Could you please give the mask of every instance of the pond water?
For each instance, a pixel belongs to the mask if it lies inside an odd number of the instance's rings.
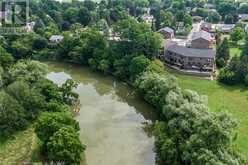
[[[83,143],[87,145],[86,154],[86,165],[155,165],[155,153],[153,152],[154,144],[154,139],[145,128],[146,123],[152,123],[156,118],[153,108],[146,103],[131,89],[124,83],[120,82],[109,76],[104,76],[93,72],[87,68],[75,65],[60,63],[49,62],[48,64],[50,72],[47,76],[49,79],[60,85],[70,78],[78,82],[79,86],[75,90],[79,95],[81,103],[81,109],[79,115],[76,116],[81,128],[80,134],[80,138]]]

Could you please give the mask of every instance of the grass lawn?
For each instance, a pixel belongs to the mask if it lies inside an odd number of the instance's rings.
[[[2,138],[0,141],[0,162],[5,165],[14,164],[20,164],[23,162],[36,162],[37,159],[38,161],[38,147],[37,138],[32,128],[27,129],[27,130],[19,132],[10,139],[9,139],[6,141],[5,142]]]
[[[230,49],[230,56],[232,57],[236,56],[240,56],[241,55],[241,51],[243,51],[239,48],[237,47],[233,47],[231,48]]]
[[[236,142],[238,148],[246,157],[248,160],[248,88],[240,86],[228,86],[220,84],[216,81],[205,80],[205,79],[173,73],[178,79],[180,86],[185,89],[191,89],[196,91],[204,95],[208,96],[210,110],[215,112],[219,112],[224,110],[234,117],[234,118],[239,124],[237,131],[238,131],[238,138]]]

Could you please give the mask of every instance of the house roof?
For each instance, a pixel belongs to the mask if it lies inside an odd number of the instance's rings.
[[[248,14],[239,14],[239,19],[245,21],[243,20],[248,20]]]
[[[197,39],[202,38],[206,40],[211,41],[212,39],[211,34],[205,31],[201,30],[202,31],[196,32],[194,33],[192,37],[192,40],[196,40]]]
[[[49,39],[50,41],[61,40],[64,38],[62,35],[52,35]]]
[[[174,33],[174,30],[169,27],[165,27],[161,29],[157,32],[163,32]]]
[[[186,48],[188,47],[180,46],[175,44],[167,47],[167,51],[168,51],[187,57],[191,57],[208,58],[214,58],[215,56],[215,51],[212,49],[202,49]]]
[[[248,34],[248,23],[245,27],[245,30]]]
[[[219,24],[218,30],[219,29],[221,31],[231,31],[235,28],[235,24]]]

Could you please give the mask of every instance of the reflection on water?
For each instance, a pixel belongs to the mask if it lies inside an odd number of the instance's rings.
[[[155,120],[154,109],[143,101],[125,84],[117,81],[110,77],[103,76],[92,72],[89,69],[73,65],[57,63],[48,63],[51,71],[47,77],[60,85],[67,80],[66,79],[71,78],[80,83],[76,91],[79,95],[81,103],[81,109],[80,114],[76,117],[80,124],[81,132],[80,137],[83,143],[87,144],[86,157],[87,165],[155,165],[153,146],[154,139],[148,136],[143,127],[145,122],[150,122]]]

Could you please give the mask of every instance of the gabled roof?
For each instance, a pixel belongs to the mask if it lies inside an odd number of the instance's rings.
[[[169,27],[165,27],[161,29],[157,32],[163,32],[174,33],[174,30]]]
[[[175,45],[171,45],[167,47],[167,51],[168,51],[187,57],[191,57],[208,58],[214,58],[215,56],[215,51],[212,49],[199,49],[189,48],[182,46],[181,46],[174,44]]]
[[[202,31],[196,32],[194,33],[192,37],[192,40],[196,40],[197,39],[202,38],[206,40],[211,41],[212,39],[211,34],[205,31],[201,30]]]

